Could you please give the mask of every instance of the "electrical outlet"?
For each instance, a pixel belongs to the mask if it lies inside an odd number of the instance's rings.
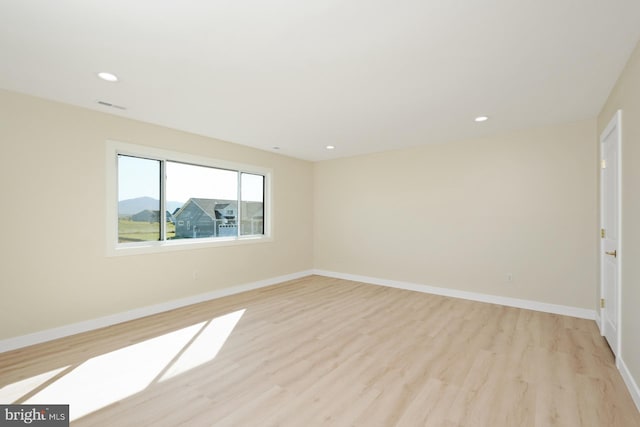
[[[193,279],[194,280],[198,280],[199,273],[198,270],[194,270],[192,275]]]
[[[506,277],[507,281],[507,283],[511,284],[512,282],[513,284],[513,275],[512,273],[508,273]]]

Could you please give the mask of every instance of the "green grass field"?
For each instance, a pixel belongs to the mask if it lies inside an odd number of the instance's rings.
[[[157,222],[151,223],[147,222],[133,221],[120,218],[118,222],[118,231],[119,243],[149,241],[156,241],[160,239],[159,228],[159,223]],[[175,225],[169,222],[166,224],[167,230],[167,239],[172,239],[175,235]]]

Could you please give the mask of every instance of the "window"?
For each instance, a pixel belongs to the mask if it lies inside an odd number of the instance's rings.
[[[246,173],[241,173],[241,227],[241,234],[245,235],[264,234],[264,176]]]
[[[194,242],[209,245],[244,243],[251,241],[267,240],[270,236],[267,209],[270,171],[252,166],[240,165],[146,147],[114,142],[107,142],[108,168],[108,190],[109,230],[117,229],[113,236],[108,236],[108,254],[152,252],[169,249],[182,249],[192,246]]]
[[[120,155],[118,155],[118,243],[161,240],[160,213],[160,200],[161,162],[157,160]]]
[[[238,176],[240,172],[236,171],[170,161],[166,161],[166,204],[172,206],[169,210],[179,222],[173,228],[167,235],[167,239],[197,239],[238,236],[236,212],[239,198],[238,191]],[[180,225],[180,221],[186,221],[186,226]]]

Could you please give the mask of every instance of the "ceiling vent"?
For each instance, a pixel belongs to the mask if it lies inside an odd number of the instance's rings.
[[[122,110],[126,110],[126,107],[117,105],[104,101],[97,101],[98,104],[105,106]]]

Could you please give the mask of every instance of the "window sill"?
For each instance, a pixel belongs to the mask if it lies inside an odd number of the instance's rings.
[[[107,248],[107,256],[111,257],[160,253],[188,250],[193,250],[209,248],[233,246],[240,245],[266,243],[273,242],[273,238],[265,236],[248,236],[240,238],[192,239],[185,239],[161,242],[147,242],[120,244]]]

